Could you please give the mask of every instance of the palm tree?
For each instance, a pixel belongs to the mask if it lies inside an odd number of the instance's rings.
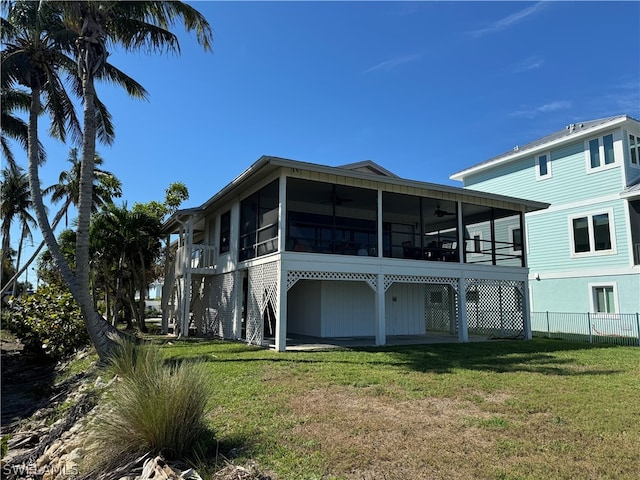
[[[50,134],[64,141],[68,130],[76,141],[81,141],[82,134],[73,104],[64,86],[62,74],[66,74],[76,93],[82,90],[77,75],[77,64],[68,54],[72,54],[77,34],[62,23],[61,2],[33,1],[24,1],[11,2],[7,9],[7,20],[2,23],[11,27],[3,30],[2,69],[7,85],[22,85],[31,92],[28,125],[28,144],[29,178],[36,217],[44,239],[65,283],[80,305],[88,332],[100,357],[104,359],[108,358],[110,341],[107,336],[119,335],[118,331],[110,327],[84,295],[83,276],[78,280],[61,252],[48,220],[43,202],[38,169],[39,161],[37,149],[38,141],[38,117],[41,112],[46,112],[51,120]],[[95,133],[104,143],[113,141],[113,128],[110,117],[103,104],[95,97],[93,110],[98,118],[94,119]],[[125,85],[130,93],[144,97],[145,91],[139,84],[115,69],[106,67],[110,79]],[[86,173],[83,181],[93,183],[93,157],[88,177]],[[41,104],[41,97],[45,98],[45,104]]]
[[[51,194],[51,200],[55,203],[61,200],[65,200],[62,209],[66,217],[68,209],[72,204],[77,206],[79,202],[80,188],[80,179],[81,163],[78,157],[78,148],[72,148],[69,153],[67,160],[71,165],[70,169],[60,173],[58,183],[46,188],[42,193],[46,195]],[[99,168],[104,162],[101,156],[96,153],[94,163],[93,182],[94,180],[91,208],[92,212],[96,212],[101,207],[113,201],[113,198],[118,198],[122,195],[121,182],[112,173]],[[69,225],[65,220],[65,226]]]
[[[28,177],[21,169],[6,168],[2,170],[2,181],[0,187],[0,212],[2,216],[2,265],[6,260],[10,247],[10,228],[14,220],[18,220],[20,224],[21,235],[17,252],[16,269],[19,269],[21,253],[24,239],[32,237],[31,231],[31,227],[36,225],[35,220],[29,211],[32,206]],[[15,283],[15,279],[7,281],[7,287]]]
[[[42,194],[47,195],[51,194],[51,199],[54,203],[64,199],[63,206],[52,220],[51,227],[54,232],[61,219],[65,217],[65,227],[68,227],[67,216],[68,209],[72,204],[77,206],[79,199],[80,165],[77,148],[72,148],[67,159],[71,164],[71,169],[61,172],[58,183],[44,189]],[[92,211],[97,211],[100,207],[113,202],[113,198],[120,198],[122,193],[120,180],[110,172],[96,167],[94,173],[94,186]],[[44,239],[36,249],[28,260],[12,277],[0,291],[0,295],[4,294],[14,280],[20,276],[36,258],[45,244]],[[103,164],[103,158],[96,154],[95,164],[99,166]]]
[[[108,54],[107,43],[120,45],[127,51],[145,50],[180,52],[178,39],[169,29],[177,20],[181,20],[188,31],[195,31],[199,43],[207,50],[211,48],[212,31],[205,18],[194,8],[182,2],[150,1],[125,2],[117,1],[73,1],[64,3],[66,22],[78,35],[75,43],[79,77],[82,85],[83,113],[83,133],[80,192],[78,213],[76,278],[82,290],[78,303],[85,306],[90,301],[89,282],[89,232],[92,191],[92,176],[96,145],[96,118],[100,113],[100,107],[96,101],[95,80],[107,79],[121,83],[121,78],[116,71],[109,68],[106,62]],[[106,336],[101,334],[101,346],[105,351],[110,348]]]
[[[112,285],[115,295],[115,306],[113,310],[115,315],[123,308],[134,315],[141,330],[146,331],[144,320],[145,308],[145,293],[148,287],[147,273],[161,253],[161,219],[143,209],[128,210],[125,203],[121,208],[112,204],[104,208],[93,217],[91,225],[92,246],[99,255],[93,255],[95,269],[104,275],[104,284]],[[135,291],[141,292],[138,304],[135,300]],[[107,278],[111,272],[115,272],[115,279]]]

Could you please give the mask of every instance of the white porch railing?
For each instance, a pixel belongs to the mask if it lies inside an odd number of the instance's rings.
[[[177,249],[176,255],[175,266],[176,275],[184,275],[188,270],[194,273],[204,273],[208,272],[213,273],[215,266],[216,258],[214,245],[194,244],[189,247],[183,245]]]

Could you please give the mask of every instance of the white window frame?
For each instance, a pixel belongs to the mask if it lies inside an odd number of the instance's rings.
[[[572,258],[578,258],[598,256],[617,254],[615,223],[614,211],[612,207],[600,210],[574,214],[568,217],[569,243],[570,254]],[[593,216],[607,214],[609,221],[609,231],[611,244],[611,248],[607,250],[595,250],[595,237],[593,225]],[[588,218],[588,229],[590,250],[587,252],[575,252],[575,244],[573,224],[573,219]]]
[[[590,303],[590,312],[595,315],[614,315],[619,313],[619,303],[617,287],[617,282],[599,282],[597,283],[590,283],[588,284]],[[596,308],[596,292],[597,288],[612,288],[613,292],[614,306],[614,311],[610,313],[608,312],[598,312]]]
[[[640,136],[634,132],[625,131],[625,140],[629,157],[629,165],[633,168],[640,169]],[[635,150],[636,154],[636,163],[633,163],[631,153],[632,150]],[[633,147],[630,142],[630,136],[633,136],[635,140],[635,144]]]
[[[597,137],[593,137],[586,140],[584,146],[585,150],[586,168],[587,174],[604,171],[619,166],[619,159],[616,153],[616,136],[613,132]],[[609,164],[605,164],[604,137],[612,136],[614,161]],[[598,140],[599,146],[600,165],[596,167],[591,167],[591,155],[590,142],[594,140]]]
[[[550,152],[545,152],[535,156],[536,174],[536,180],[543,180],[547,179],[552,178],[552,167],[551,156]],[[547,174],[542,175],[540,171],[540,157],[546,157]]]

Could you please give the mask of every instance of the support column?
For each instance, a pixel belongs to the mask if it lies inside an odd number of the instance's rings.
[[[523,292],[522,290],[523,298],[522,306],[523,310],[523,321],[524,337],[527,341],[532,339],[531,316],[531,311],[529,297],[529,289],[528,280],[523,281]],[[523,254],[524,256],[524,249]]]
[[[384,274],[377,274],[376,304],[376,339],[375,341],[377,346],[381,346],[386,345],[385,301],[385,293]]]
[[[466,279],[462,275],[458,280],[458,311],[459,321],[458,340],[460,343],[464,343],[468,342],[468,321],[466,307]]]
[[[278,309],[276,323],[276,330],[275,347],[277,351],[282,352],[286,351],[287,317],[287,271],[281,268],[279,273],[278,286]]]

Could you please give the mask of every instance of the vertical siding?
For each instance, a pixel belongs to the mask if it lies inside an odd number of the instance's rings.
[[[312,336],[321,336],[321,281],[301,280],[296,283],[289,291],[287,295],[287,329],[288,333]]]
[[[322,326],[321,337],[375,336],[375,295],[372,289],[364,282],[354,281],[321,281],[322,305],[321,310]]]
[[[425,322],[424,318],[425,298],[425,286],[420,284],[396,283],[389,287],[385,295],[386,335],[420,335],[425,333]]]

